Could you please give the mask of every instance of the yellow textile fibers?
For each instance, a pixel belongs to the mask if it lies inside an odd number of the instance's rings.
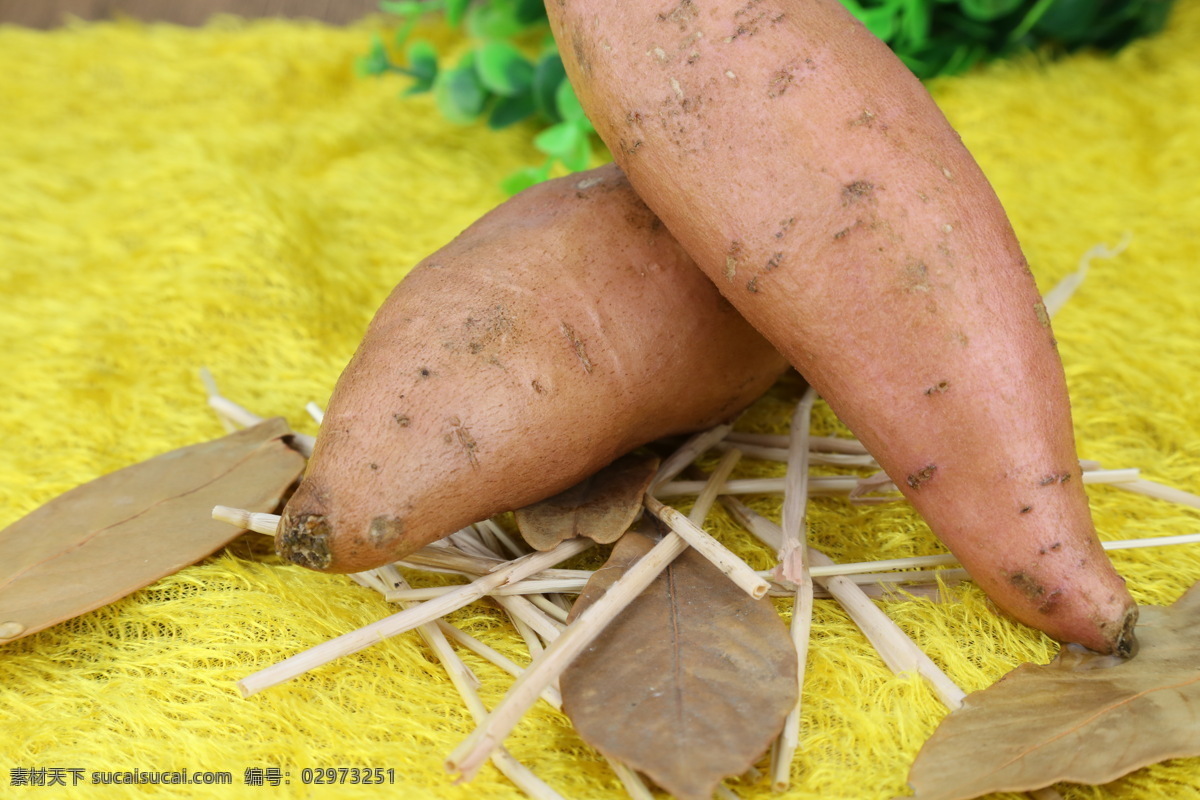
[[[313,24],[224,20],[198,31],[130,23],[82,25],[46,34],[0,27],[0,527],[82,482],[164,451],[221,435],[196,374],[207,364],[226,395],[263,415],[285,415],[300,432],[315,432],[303,404],[324,402],[377,305],[408,268],[501,200],[500,178],[539,159],[526,128],[496,134],[443,122],[429,96],[401,100],[404,78],[356,79],[352,61],[369,47],[370,26],[339,30]],[[452,785],[441,762],[471,729],[468,713],[418,637],[402,635],[244,701],[234,687],[237,679],[394,611],[375,594],[346,580],[280,564],[264,538],[249,534],[215,556],[107,607],[0,648],[0,797],[34,797],[40,790],[11,785],[21,770],[81,770],[77,775],[135,770],[228,771],[233,786],[81,786],[62,796],[125,797],[512,798],[520,793],[489,766],[471,784]],[[1200,2],[1181,0],[1167,31],[1112,58],[1084,54],[1046,63],[1030,58],[938,82],[932,90],[992,180],[1017,229],[1042,290],[1050,289],[1092,245],[1130,239],[1123,254],[1094,262],[1086,282],[1054,322],[1073,394],[1081,456],[1200,494],[1200,59]],[[810,650],[801,743],[785,798],[886,798],[904,794],[907,766],[945,712],[922,682],[891,675],[837,605],[818,600]],[[882,605],[966,690],[984,688],[1021,661],[1050,659],[1054,643],[998,614],[973,586],[946,589],[950,602],[894,601]],[[812,539],[840,562],[939,552],[939,546],[905,504],[862,507],[824,498],[812,503]],[[620,784],[561,716],[542,704],[509,737],[508,748],[565,797],[595,800],[622,797]],[[1200,512],[1108,487],[1088,489],[1104,539],[1200,532]],[[1115,553],[1114,561],[1142,603],[1170,603],[1200,577],[1200,547]],[[1059,787],[1065,798],[1200,798],[1200,758],[1158,764],[1103,787]],[[454,621],[521,663],[524,646],[494,606],[478,604],[453,615]],[[345,766],[389,769],[384,786],[304,785],[305,769]],[[745,430],[783,431],[795,397],[787,384],[775,388],[741,424]],[[763,568],[770,556],[716,511],[709,524],[723,540]],[[492,707],[512,681],[507,675],[469,655]],[[281,770],[279,787],[246,785],[246,769]],[[744,798],[772,797],[762,777],[730,784]],[[840,430],[826,406],[817,404],[817,433]],[[737,474],[780,474],[780,466],[746,462]],[[751,505],[777,515],[778,500],[756,498]],[[414,574],[420,586],[447,580]]]

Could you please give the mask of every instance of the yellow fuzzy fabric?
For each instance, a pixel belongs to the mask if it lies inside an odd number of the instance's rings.
[[[219,21],[201,30],[129,23],[81,25],[49,33],[0,28],[0,527],[71,487],[150,456],[223,433],[204,401],[196,370],[209,365],[226,395],[264,415],[285,415],[299,431],[315,431],[301,409],[308,400],[323,403],[378,304],[405,270],[503,199],[497,182],[514,169],[538,160],[524,128],[496,134],[443,122],[428,96],[399,100],[404,79],[356,79],[351,64],[369,45],[370,26],[336,30],[312,23]],[[244,701],[234,687],[238,678],[395,611],[375,594],[348,581],[280,564],[262,537],[248,535],[215,556],[114,604],[0,648],[0,797],[42,797],[52,791],[10,786],[11,769],[230,771],[234,787],[104,787],[72,790],[94,797],[287,797],[510,798],[520,794],[489,765],[470,785],[452,786],[441,762],[472,726],[447,678],[415,635],[397,637]],[[1200,2],[1181,0],[1167,32],[1110,58],[1085,54],[1046,64],[1030,58],[935,84],[934,93],[998,189],[1044,291],[1066,275],[1089,247],[1131,236],[1124,254],[1094,263],[1087,281],[1054,323],[1073,395],[1081,455],[1195,493],[1200,484]],[[787,798],[887,798],[904,793],[908,765],[945,712],[923,683],[890,674],[838,606],[818,601],[809,660],[801,746]],[[966,690],[984,688],[1023,660],[1047,661],[1056,649],[1045,637],[997,615],[976,589],[962,586],[948,602],[891,602],[883,607]],[[853,507],[841,500],[820,500],[811,512],[813,539],[839,562],[940,551],[906,505]],[[618,781],[561,716],[541,704],[507,740],[510,750],[566,797],[596,800],[622,796]],[[1106,540],[1200,531],[1200,512],[1106,487],[1091,487],[1096,522]],[[1200,577],[1200,547],[1115,553],[1114,561],[1140,603],[1170,603]],[[1061,787],[1064,798],[1200,798],[1200,758],[1153,765],[1104,787]],[[520,662],[528,657],[495,607],[479,604],[453,615],[454,621]],[[303,787],[302,769],[340,766],[394,769],[394,785]],[[742,424],[747,430],[784,431],[792,399],[785,387],[772,392]],[[716,514],[717,535],[762,567],[768,554]],[[467,654],[494,706],[512,680]],[[277,788],[241,785],[248,767],[283,769],[291,783]],[[761,778],[731,784],[743,798],[772,797]],[[827,409],[818,406],[818,433],[838,429]],[[747,465],[741,474],[780,472],[775,465]],[[761,498],[755,506],[777,514],[778,502]]]

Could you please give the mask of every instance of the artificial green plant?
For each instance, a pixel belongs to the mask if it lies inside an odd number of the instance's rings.
[[[498,129],[533,120],[538,128],[532,143],[547,157],[542,164],[524,168],[505,178],[504,187],[511,194],[547,178],[558,164],[573,172],[588,167],[594,152],[594,132],[569,84],[549,28],[542,0],[384,0],[379,7],[401,20],[391,48],[379,36],[359,63],[361,74],[399,73],[413,79],[405,94],[432,92],[442,114],[453,123],[471,124],[482,118],[490,128]],[[841,0],[874,34],[887,43],[916,75],[923,79],[960,73],[983,61],[1020,52],[1064,52],[1090,47],[1115,51],[1136,38],[1156,32],[1164,25],[1173,0]],[[429,14],[442,14],[449,25],[466,31],[469,47],[451,63],[430,42],[411,37],[418,20]],[[402,62],[393,61],[392,51],[405,53]]]

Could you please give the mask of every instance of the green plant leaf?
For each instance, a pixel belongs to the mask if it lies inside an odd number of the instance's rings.
[[[578,139],[584,134],[577,126],[569,122],[564,121],[543,130],[534,138],[534,145],[540,151],[556,158],[565,159],[573,156],[578,151]]]
[[[432,89],[438,73],[437,53],[432,43],[424,40],[413,40],[409,45],[406,52],[408,63],[406,71],[415,81],[413,85],[406,90],[405,94],[410,95],[427,92]]]
[[[960,7],[966,16],[981,21],[991,21],[1011,13],[1022,5],[1023,0],[960,0]]]
[[[501,181],[501,188],[510,196],[541,182],[545,181],[548,177],[553,160],[549,158],[544,165],[536,167],[528,167],[520,169],[511,174]]]
[[[374,35],[372,42],[371,49],[364,55],[357,59],[355,68],[356,73],[361,76],[376,76],[388,71],[391,66],[385,45],[379,35]]]
[[[445,0],[445,11],[447,22],[452,26],[456,27],[460,25],[470,4],[470,0]]]
[[[957,47],[943,65],[938,74],[954,75],[963,73],[986,57],[986,48],[979,44],[972,45],[964,44]]]
[[[591,142],[587,131],[576,123],[579,134],[574,143],[574,147],[570,153],[560,157],[564,165],[572,172],[576,172],[588,169],[591,164],[592,154]]]
[[[557,105],[557,90],[560,84],[567,79],[561,58],[556,51],[542,57],[535,67],[533,82],[533,96],[538,110],[544,117],[552,122],[559,122],[562,118],[559,113]]]
[[[486,88],[501,96],[510,97],[529,91],[533,81],[534,67],[513,45],[502,41],[490,41],[485,43],[475,51],[475,63],[481,81]]]
[[[465,18],[466,28],[471,35],[480,39],[510,39],[523,31],[527,26],[518,16],[517,0],[489,0],[488,2],[476,3],[468,8]]]
[[[573,121],[585,119],[585,114],[569,81],[565,79],[560,82],[555,92],[555,105],[561,118],[568,121]]]
[[[1099,4],[1091,0],[1056,0],[1043,14],[1033,29],[1040,35],[1061,41],[1066,44],[1072,45],[1086,40],[1090,29],[1095,26],[1100,11]]]
[[[899,22],[899,34],[906,46],[918,51],[927,43],[929,35],[931,22],[931,11],[928,0],[905,0]]]
[[[428,12],[440,10],[442,3],[432,2],[422,2],[418,0],[382,0],[379,5],[381,11],[406,18],[415,17]]]
[[[543,0],[516,0],[515,18],[527,27],[533,27],[540,24],[548,25],[548,21]]]
[[[897,22],[895,10],[889,7],[862,9],[859,18],[872,34],[886,42],[890,41],[895,35],[897,28]]]
[[[499,97],[489,113],[488,126],[495,130],[505,128],[522,121],[534,115],[537,111],[532,94],[527,92],[510,97]]]
[[[434,82],[434,94],[436,102],[443,115],[450,121],[457,124],[470,124],[482,113],[489,95],[484,86],[480,83],[474,61],[474,55],[469,53],[454,69],[440,71]]]

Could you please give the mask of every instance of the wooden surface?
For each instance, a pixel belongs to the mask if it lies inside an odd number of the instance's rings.
[[[0,0],[0,24],[14,24],[37,28],[48,28],[58,26],[71,17],[93,20],[124,16],[150,21],[168,22],[193,26],[202,24],[214,14],[222,13],[250,17],[299,17],[315,19],[334,24],[344,24],[376,12],[378,8],[377,0]]]

